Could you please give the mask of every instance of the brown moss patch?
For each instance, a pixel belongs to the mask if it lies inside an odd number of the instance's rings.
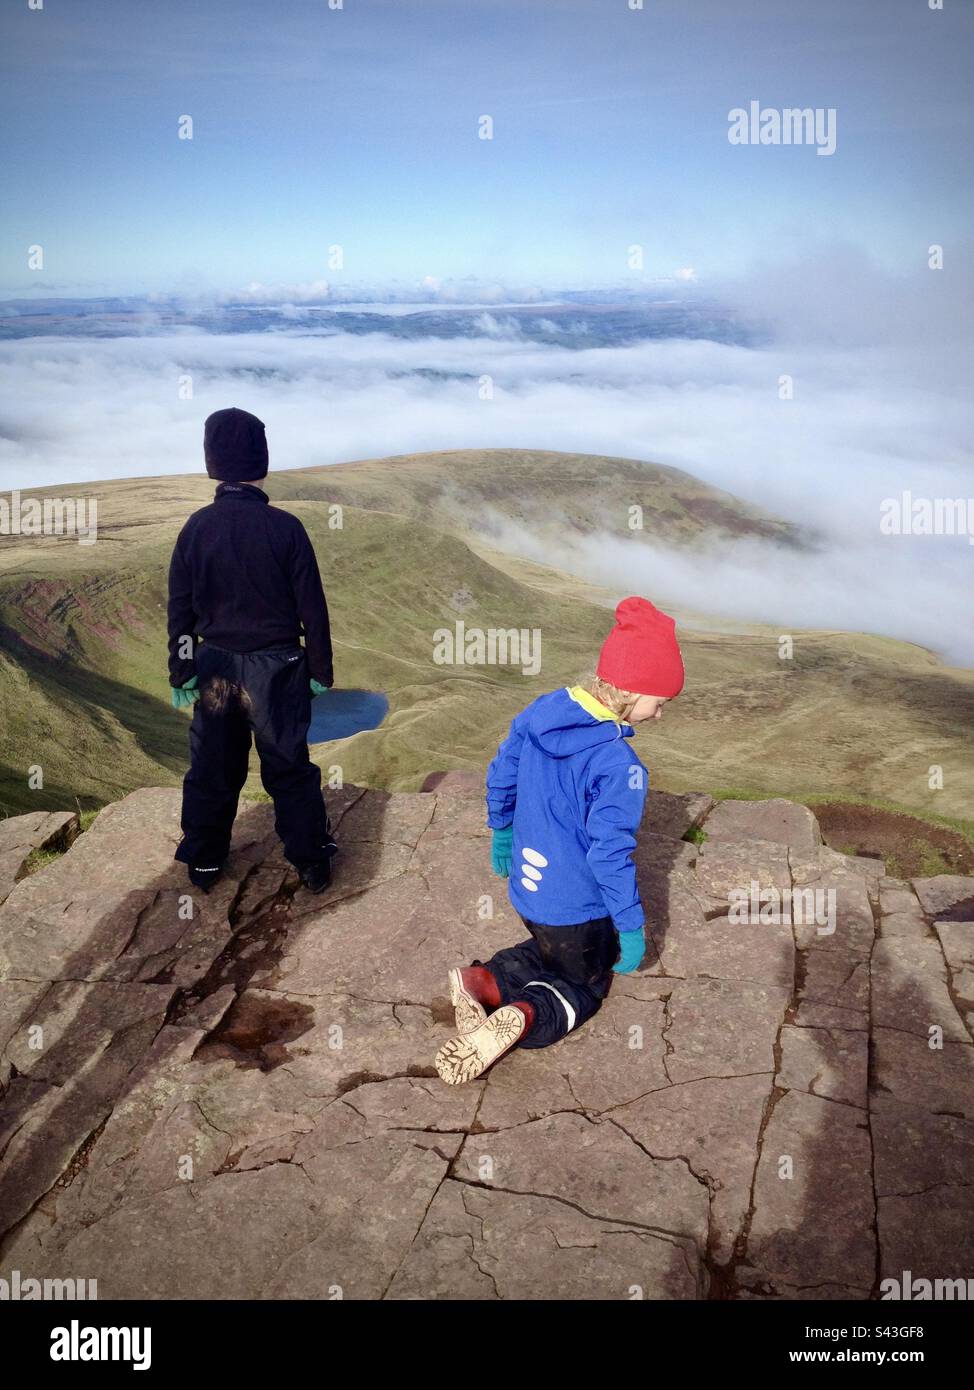
[[[892,876],[904,879],[942,874],[974,875],[974,846],[962,832],[909,815],[869,806],[837,801],[813,802],[812,808],[819,822],[825,842],[830,848],[846,853],[882,858]]]

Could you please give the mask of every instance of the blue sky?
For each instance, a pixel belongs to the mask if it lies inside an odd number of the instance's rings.
[[[974,5],[955,0],[932,12],[925,0],[733,0],[647,0],[640,12],[617,0],[351,0],[331,11],[326,0],[168,0],[160,5],[119,0],[46,0],[40,12],[9,0],[3,10],[2,135],[5,205],[0,236],[0,295],[230,291],[251,282],[297,284],[323,279],[375,285],[468,276],[511,286],[586,286],[632,282],[625,249],[642,243],[648,280],[691,267],[709,284],[832,242],[856,246],[890,271],[911,269],[931,242],[956,243],[969,229],[972,106],[967,92],[974,42]],[[727,112],[754,99],[766,106],[836,107],[838,147],[830,158],[807,147],[734,147],[727,140]],[[44,246],[44,272],[26,270],[26,247]],[[494,141],[477,139],[477,120],[486,113],[495,121]],[[344,272],[327,269],[327,248],[344,247]],[[193,116],[194,140],[177,140],[177,119]]]

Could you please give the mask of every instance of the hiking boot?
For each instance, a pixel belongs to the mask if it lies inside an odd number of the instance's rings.
[[[222,866],[209,867],[192,864],[188,864],[187,869],[190,883],[195,887],[200,889],[207,894],[218,881],[222,874]]]
[[[442,1046],[435,1058],[436,1070],[443,1081],[451,1085],[459,1085],[479,1077],[502,1056],[513,1048],[527,1032],[533,1021],[533,1007],[526,1003],[516,1003],[500,1007],[475,1030],[451,1039]]]
[[[451,1002],[455,1010],[455,1025],[460,1034],[472,1033],[487,1020],[487,1010],[500,1007],[500,997],[495,978],[485,966],[478,965],[451,969],[448,976]]]
[[[317,894],[325,890],[331,884],[331,863],[329,858],[317,862],[300,869],[299,876],[301,883],[307,891]]]

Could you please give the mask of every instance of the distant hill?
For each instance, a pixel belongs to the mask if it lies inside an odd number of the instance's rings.
[[[803,543],[796,528],[676,468],[624,458],[545,451],[490,449],[417,454],[297,470],[282,475],[279,496],[305,500],[331,499],[443,522],[467,535],[481,539],[490,534],[491,523],[501,518],[527,528],[569,556],[573,536],[595,535],[607,529],[631,538],[688,544],[718,534],[766,539],[798,547]],[[636,504],[645,510],[645,525],[641,533],[628,528],[629,509]]]
[[[644,506],[647,535],[690,546],[725,535],[767,536],[802,552],[793,528],[679,471],[631,460],[514,450],[485,450],[416,455],[271,474],[270,496],[301,516],[315,543],[333,616],[338,683],[385,691],[391,710],[383,726],[315,752],[324,768],[340,764],[346,780],[389,789],[417,789],[429,768],[483,770],[514,712],[536,694],[589,674],[611,618],[605,607],[617,597],[571,577],[571,538],[619,525],[629,504]],[[0,812],[102,805],[137,786],[175,783],[185,770],[187,720],[169,707],[165,652],[165,576],[172,544],[185,517],[213,495],[210,480],[198,474],[42,489],[37,495],[92,494],[99,499],[98,544],[82,547],[69,538],[0,538]],[[756,627],[742,632],[680,631],[689,674],[686,692],[636,744],[658,786],[750,789],[789,795],[861,795],[947,816],[963,816],[974,799],[974,759],[968,734],[974,718],[974,673],[949,669],[923,649],[887,639],[829,632],[800,634],[793,662],[778,660],[776,632]],[[433,663],[433,632],[462,619],[468,626],[541,629],[544,666],[537,677],[505,665],[453,667]],[[503,553],[490,524],[497,519],[528,527],[565,557],[556,571]],[[935,762],[946,769],[943,790],[930,791],[927,770]],[[27,769],[42,766],[44,789],[28,790]],[[343,507],[342,529],[329,527],[329,503]]]
[[[573,350],[624,346],[652,340],[699,339],[747,347],[763,340],[767,331],[745,322],[734,309],[695,294],[681,298],[628,299],[620,294],[616,302],[587,302],[577,293],[552,302],[497,304],[435,304],[344,303],[326,300],[320,303],[185,303],[146,298],[42,299],[10,299],[0,302],[0,341],[42,336],[108,338],[146,331],[198,330],[217,333],[252,334],[300,330],[307,333],[364,335],[378,333],[401,340],[483,338],[499,320],[504,331],[530,342]]]

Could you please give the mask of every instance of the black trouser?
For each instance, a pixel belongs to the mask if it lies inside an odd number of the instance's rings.
[[[592,1017],[599,1010],[613,979],[612,967],[620,957],[619,935],[608,917],[568,926],[546,926],[521,917],[531,934],[531,940],[496,953],[486,965],[497,981],[502,1005],[518,1001],[531,1003],[535,1020],[519,1045],[528,1048],[549,1046]]]
[[[190,734],[191,766],[183,782],[182,829],[184,838],[175,855],[179,861],[205,867],[220,866],[227,857],[239,795],[247,776],[252,734],[260,760],[262,784],[274,802],[275,826],[289,861],[300,869],[326,858],[335,848],[322,795],[319,768],[309,760],[307,737],[310,720],[310,686],[304,649],[298,645],[237,654],[205,642],[198,647],[195,658],[200,698],[195,705]]]

